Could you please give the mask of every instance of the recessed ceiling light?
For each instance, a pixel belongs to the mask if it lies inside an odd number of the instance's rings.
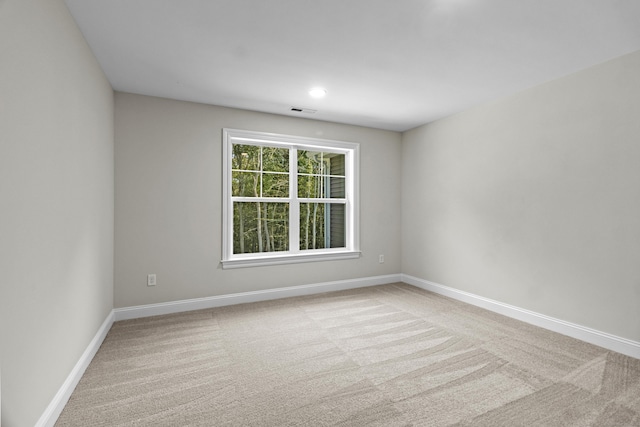
[[[314,88],[309,91],[310,96],[311,96],[315,98],[321,98],[325,96],[327,92],[326,91],[324,88]]]

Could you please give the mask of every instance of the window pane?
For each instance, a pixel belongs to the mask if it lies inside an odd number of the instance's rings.
[[[232,169],[237,170],[260,170],[260,148],[262,147],[248,145],[232,144]]]
[[[289,191],[289,178],[287,174],[280,174],[252,172],[244,172],[232,171],[232,196],[237,197],[288,197]]]
[[[249,197],[258,197],[260,189],[260,174],[257,172],[238,172],[234,171],[232,174],[232,196]]]
[[[234,202],[233,234],[233,254],[287,251],[289,242],[289,207],[288,203],[250,202]]]
[[[288,197],[289,193],[289,174],[276,174],[272,173],[264,172],[262,176],[262,197]]]
[[[322,161],[323,159],[322,153],[315,151],[298,150],[298,173],[322,174],[325,168],[325,166]]]
[[[345,205],[336,203],[300,203],[300,250],[345,247]]]
[[[298,175],[298,197],[303,198],[345,198],[345,178],[340,177],[318,176]]]
[[[345,178],[334,177],[330,177],[329,179],[328,194],[330,198],[345,198]]]
[[[328,174],[328,166],[324,157],[324,153],[320,152],[302,150],[298,150],[298,172],[308,174]]]
[[[264,147],[248,145],[233,144],[232,155],[232,170],[242,170],[278,172],[288,172],[289,168],[289,148]]]
[[[289,172],[289,148],[262,147],[263,150],[262,155],[262,163],[263,165],[262,170],[266,171],[275,172]]]
[[[335,176],[340,176],[345,177],[345,155],[343,154],[325,153],[325,155],[329,160],[329,174]]]
[[[324,191],[324,179],[318,179],[318,177],[312,176],[298,176],[298,197],[303,198],[318,198],[323,197]]]
[[[345,176],[345,155],[336,153],[299,150],[298,153],[298,173],[321,175],[330,175]]]

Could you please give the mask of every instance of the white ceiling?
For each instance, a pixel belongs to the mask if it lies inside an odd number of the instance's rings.
[[[402,131],[640,49],[640,0],[214,0],[65,0],[115,90],[169,98]],[[316,85],[327,89],[327,96],[319,100],[311,98],[307,92]],[[316,114],[290,112],[292,106],[317,110]]]

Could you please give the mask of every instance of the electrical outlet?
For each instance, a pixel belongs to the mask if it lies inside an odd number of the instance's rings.
[[[147,279],[147,286],[156,286],[157,281],[156,280],[156,274],[148,274]]]
[[[380,254],[382,255],[379,255],[379,263],[382,263],[380,264],[384,263],[384,255]]]

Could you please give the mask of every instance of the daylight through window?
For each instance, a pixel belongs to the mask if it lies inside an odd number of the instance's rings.
[[[223,263],[224,268],[269,264],[358,257],[357,192],[358,144],[225,129],[224,134],[224,181],[223,220],[224,224]]]

